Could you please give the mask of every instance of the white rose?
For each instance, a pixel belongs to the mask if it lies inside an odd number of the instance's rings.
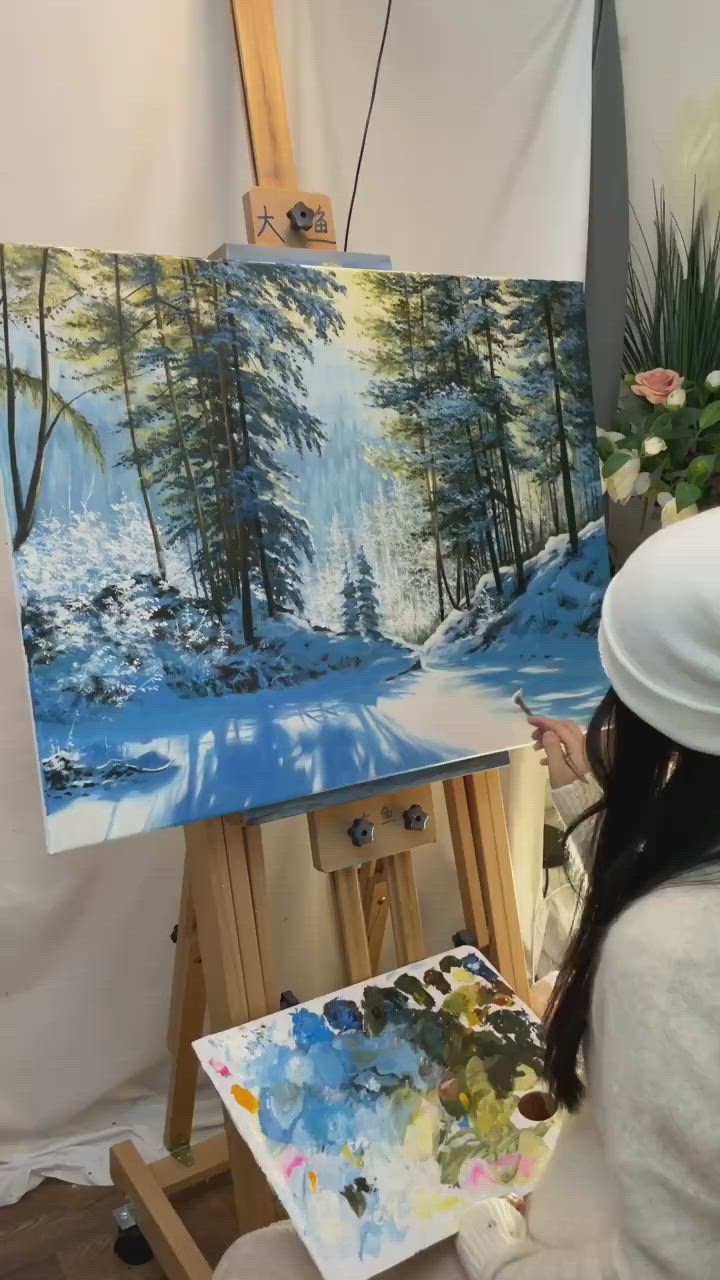
[[[662,497],[667,499],[661,505],[661,526],[666,527],[676,522],[681,521],[698,513],[698,508],[696,504],[692,504],[684,508],[678,512],[676,500],[669,495],[659,495],[658,503]]]
[[[661,438],[657,436],[650,436],[645,439],[642,446],[643,455],[652,457],[657,455],[666,449],[666,442]]]
[[[678,388],[669,393],[666,403],[668,409],[674,410],[683,408],[686,404],[687,398],[686,391],[682,388]]]
[[[720,388],[720,370],[714,370],[709,373],[705,381],[706,388],[713,390]]]
[[[633,491],[636,496],[642,496],[647,492],[651,485],[651,477],[649,473],[641,471],[635,482]]]
[[[639,456],[631,455],[625,463],[608,478],[604,482],[605,488],[611,499],[615,502],[621,504],[627,503],[633,495],[635,484],[640,473],[641,466]]]

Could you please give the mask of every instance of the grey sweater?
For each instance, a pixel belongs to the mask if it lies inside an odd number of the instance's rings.
[[[633,905],[608,931],[594,985],[587,1059],[589,1093],[580,1115],[566,1121],[553,1157],[530,1203],[527,1223],[493,1200],[468,1213],[459,1241],[459,1252],[471,1280],[715,1280],[720,1274],[720,883],[698,883],[662,888]],[[566,824],[587,805],[588,791],[578,783],[555,793],[557,807]],[[582,837],[577,841],[580,857],[586,854]]]

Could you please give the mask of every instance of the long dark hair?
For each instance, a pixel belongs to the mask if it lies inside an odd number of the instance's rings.
[[[611,924],[634,902],[660,886],[720,862],[720,757],[682,748],[639,718],[610,690],[598,708],[587,732],[587,751],[592,773],[602,789],[602,800],[568,829],[567,839],[581,823],[595,816],[594,844],[587,895],[546,1015],[547,1028],[546,1081],[559,1103],[573,1112],[585,1095],[578,1062],[589,1021],[592,987],[604,938]]]

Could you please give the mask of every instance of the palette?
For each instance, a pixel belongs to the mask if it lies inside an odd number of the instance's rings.
[[[346,1280],[365,1280],[454,1234],[464,1211],[486,1197],[531,1191],[554,1144],[559,1123],[539,1081],[544,1054],[540,1024],[478,951],[460,948],[197,1042],[194,1047],[228,1111],[325,1279],[336,1280],[339,1265]]]

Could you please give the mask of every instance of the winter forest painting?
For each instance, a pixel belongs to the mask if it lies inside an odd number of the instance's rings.
[[[496,280],[188,260],[0,245],[0,463],[43,781],[49,849],[57,850],[226,813],[306,800],[339,789],[473,760],[527,741],[527,727],[510,699],[518,686],[537,710],[584,718],[603,688],[594,639],[608,569],[586,352],[582,288],[576,283]]]

